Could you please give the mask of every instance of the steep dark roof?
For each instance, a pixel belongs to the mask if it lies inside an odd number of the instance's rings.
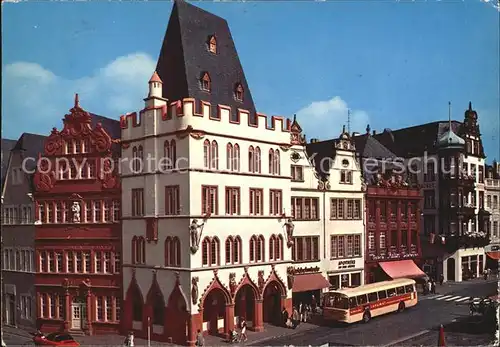
[[[420,155],[425,151],[432,151],[436,149],[436,145],[438,140],[444,133],[448,131],[449,125],[449,121],[438,121],[430,123],[424,124],[396,130],[385,129],[382,133],[373,135],[374,138],[391,151],[398,156],[403,157],[407,157],[415,155]],[[459,135],[461,128],[462,122],[452,121],[452,130]]]
[[[213,105],[221,104],[231,106],[234,114],[238,107],[255,113],[255,106],[226,20],[181,0],[176,0],[174,4],[158,60],[156,69],[163,82],[163,96],[171,101],[189,97],[209,102]],[[206,71],[209,75],[211,80],[211,93],[201,90],[199,80]],[[237,83],[241,83],[244,91],[244,97],[242,102],[234,100],[234,91]],[[211,53],[208,49],[207,42],[213,34],[217,40],[217,54]],[[216,115],[217,108],[212,106],[212,116]]]
[[[374,138],[370,135],[361,135],[353,137],[355,144],[358,157],[365,158],[371,158],[382,159],[395,158],[396,155]]]
[[[120,139],[121,135],[121,133],[120,122],[117,120],[98,115],[91,113],[89,113],[91,117],[91,124],[93,129],[97,124],[97,123],[101,123],[102,126],[106,131],[112,138],[113,139]]]
[[[36,159],[38,159],[39,154],[43,154],[45,141],[47,137],[42,135],[35,134],[29,133],[23,133],[17,142],[13,149],[13,150],[17,151],[18,150],[23,151],[23,158],[35,158],[35,162],[31,160],[26,162],[26,168],[30,170],[36,166]]]
[[[12,150],[17,142],[17,140],[5,139],[1,139],[1,172],[0,181],[2,189],[3,187],[4,178],[8,168],[9,159],[11,150]]]
[[[336,156],[335,139],[331,139],[333,140],[328,140],[309,143],[306,146],[306,153],[310,159],[312,158],[316,173],[322,178],[325,179],[328,175],[331,167]]]

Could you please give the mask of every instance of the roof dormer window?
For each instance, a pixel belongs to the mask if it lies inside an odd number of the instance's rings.
[[[244,91],[242,85],[239,83],[237,83],[235,88],[234,95],[236,100],[239,101],[243,101],[244,93]]]
[[[208,44],[208,49],[210,53],[216,54],[217,52],[217,44],[216,39],[214,35],[213,35],[209,37]]]
[[[208,72],[204,72],[202,75],[200,82],[200,86],[202,90],[209,92],[211,91],[211,80],[209,75]]]

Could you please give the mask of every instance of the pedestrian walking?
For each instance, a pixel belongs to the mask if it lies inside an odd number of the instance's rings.
[[[248,341],[247,340],[247,336],[246,332],[247,324],[245,319],[242,319],[241,324],[240,342]]]
[[[300,321],[300,317],[298,311],[296,307],[293,307],[292,316],[292,328],[294,329],[299,325]]]
[[[301,321],[302,322],[304,318],[304,307],[302,303],[303,302],[300,302],[298,308],[299,317],[299,321]]]
[[[195,345],[199,347],[201,347],[205,346],[205,341],[202,332],[198,328],[196,341]]]
[[[134,345],[134,334],[133,332],[129,332],[127,336],[124,341],[124,346],[129,347],[133,347]]]
[[[471,297],[469,299],[469,313],[472,317],[474,315],[475,309],[474,303],[474,299],[475,298]]]
[[[317,303],[316,298],[314,294],[312,294],[311,303],[311,305],[314,312],[316,309]]]
[[[284,327],[289,327],[288,325],[289,315],[288,310],[287,312],[286,308],[283,308],[282,313],[282,319]]]
[[[440,279],[439,280],[440,286],[442,286],[444,282],[444,275],[442,274],[440,274]]]
[[[434,280],[432,280],[431,283],[431,292],[432,294],[436,294],[436,284]]]
[[[427,283],[427,292],[430,293],[431,293],[432,289],[432,283],[430,279]]]

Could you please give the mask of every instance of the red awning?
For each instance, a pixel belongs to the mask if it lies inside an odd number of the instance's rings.
[[[494,251],[492,252],[486,252],[486,255],[492,259],[496,260],[500,260],[500,251]]]
[[[293,279],[293,283],[292,292],[302,292],[321,289],[330,287],[329,281],[325,279],[321,273],[313,273],[311,274],[307,274],[295,275]]]
[[[402,278],[416,278],[425,277],[426,275],[414,262],[413,260],[402,260],[398,261],[382,262],[379,264],[384,271],[388,275],[393,279]]]

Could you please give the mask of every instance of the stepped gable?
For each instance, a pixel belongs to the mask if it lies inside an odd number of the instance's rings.
[[[253,117],[256,111],[251,93],[249,88],[226,20],[181,0],[176,0],[174,4],[158,60],[156,70],[163,83],[163,97],[171,102],[188,98],[194,98],[197,102],[206,101],[212,105],[211,113],[215,116],[217,112],[217,105],[223,105],[230,106],[234,115],[238,108],[248,110]],[[208,73],[210,77],[210,92],[202,90],[200,81],[204,73]],[[237,101],[235,97],[235,89],[239,82],[244,92],[242,101]],[[216,46],[216,53],[212,53],[209,49],[210,39],[215,36]]]
[[[17,142],[17,140],[5,139],[1,139],[1,174],[0,178],[2,187],[2,192],[3,190],[3,186],[4,178],[6,174],[8,168],[10,153],[12,149],[13,149]]]

